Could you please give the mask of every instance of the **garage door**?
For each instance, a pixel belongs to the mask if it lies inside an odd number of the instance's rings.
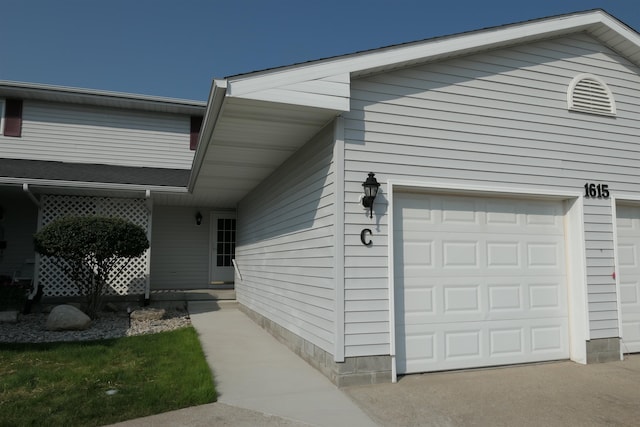
[[[634,206],[617,206],[618,261],[620,272],[620,294],[622,326],[623,352],[640,352],[640,264],[639,260],[640,254],[640,207]],[[614,311],[618,307],[613,306]]]
[[[563,203],[559,201],[523,200],[401,193],[394,196],[394,256],[396,319],[396,360],[398,373],[423,372],[561,359],[569,358],[567,294],[564,251]]]

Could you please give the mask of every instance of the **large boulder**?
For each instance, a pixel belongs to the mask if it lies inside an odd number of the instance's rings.
[[[46,329],[52,331],[77,330],[84,330],[88,328],[92,320],[84,313],[76,307],[69,305],[60,305],[53,308],[47,319],[46,325]]]
[[[165,314],[166,310],[162,308],[146,308],[140,309],[133,311],[130,315],[131,320],[143,321],[149,321],[158,320],[162,319]]]

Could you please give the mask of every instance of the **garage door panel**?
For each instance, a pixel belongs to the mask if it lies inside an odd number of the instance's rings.
[[[434,294],[433,287],[422,287],[415,289],[407,289],[401,302],[404,308],[406,322],[417,321],[421,322],[426,321],[426,317],[435,315]]]
[[[516,324],[511,321],[452,323],[437,324],[427,330],[418,325],[407,325],[404,336],[397,336],[397,352],[407,354],[406,358],[398,358],[398,372],[425,372],[439,370],[458,369],[481,366],[494,366],[508,364],[564,359],[568,351],[568,340],[565,332],[568,326],[565,318],[542,319],[536,319]]]
[[[479,208],[474,200],[456,199],[443,199],[441,210],[441,223],[444,225],[453,224],[457,226],[462,224],[471,225],[477,225],[480,221]]]
[[[638,266],[637,249],[636,244],[632,243],[620,243],[618,246],[618,262],[620,267],[631,268],[635,268]]]
[[[532,235],[524,237],[520,235],[510,238],[496,237],[496,233],[443,233],[439,230],[429,234],[424,234],[424,240],[410,236],[408,241],[404,242],[396,253],[402,256],[406,265],[412,267],[416,264],[420,264],[421,260],[426,261],[419,266],[431,266],[449,268],[476,268],[480,267],[502,269],[514,268],[519,269],[527,268],[546,269],[555,269],[559,272],[564,273],[564,236],[549,237]]]
[[[442,242],[442,252],[443,256],[442,261],[442,267],[447,268],[477,268],[479,265],[479,242],[472,240],[464,240],[460,241],[456,240],[446,240]]]
[[[403,244],[402,253],[403,258],[406,259],[408,264],[413,268],[424,269],[434,266],[433,251],[434,242],[427,239],[422,240],[424,241],[407,241]]]
[[[394,230],[395,263],[396,339],[397,368],[399,373],[432,371],[568,358],[568,319],[564,247],[563,210],[561,202],[488,199],[465,197],[403,194],[396,198],[394,205],[396,222]],[[403,206],[407,200],[412,207],[410,225],[404,227]],[[429,254],[427,264],[422,255],[407,252],[417,251],[426,246]],[[431,214],[419,214],[417,206],[429,207]],[[417,203],[420,197],[428,199],[429,203]],[[415,221],[419,216],[430,221]]]
[[[398,309],[406,315],[397,319],[398,323],[438,322],[443,323],[468,320],[493,320],[526,319],[546,316],[550,317],[567,316],[567,307],[563,303],[567,297],[562,275],[543,279],[537,276],[521,278],[517,283],[510,277],[486,277],[481,279],[472,275],[467,277],[424,277],[406,278],[396,281],[396,302]]]
[[[541,284],[529,284],[529,301],[531,310],[537,310],[560,309],[566,305],[561,303],[561,298],[563,302],[566,299],[564,293],[561,292],[562,285],[559,283],[545,283]]]
[[[554,268],[558,269],[561,268],[561,259],[559,249],[559,244],[555,242],[547,242],[543,243],[527,243],[527,268]]]
[[[620,297],[621,303],[625,305],[626,308],[631,309],[638,306],[639,304],[638,294],[639,284],[638,282],[627,282],[620,284]]]
[[[466,317],[472,315],[481,313],[480,291],[481,292],[479,284],[462,286],[458,285],[446,285],[442,287],[443,293],[443,316],[454,316],[462,314]]]
[[[637,343],[640,342],[640,319],[636,320],[630,320],[625,320],[622,324],[622,328],[624,341],[625,351],[630,352],[637,352]]]
[[[639,259],[640,251],[640,208],[636,206],[617,206],[617,213],[616,224],[618,236],[618,264],[620,271],[620,290],[619,294],[621,310],[622,338],[625,352],[640,352],[640,263]]]
[[[487,268],[515,268],[520,269],[522,266],[521,260],[522,256],[522,246],[520,242],[516,241],[489,241],[486,243],[487,247]]]
[[[507,312],[508,314],[519,311],[524,310],[523,291],[521,284],[506,284],[496,285],[488,285],[488,310],[493,313],[503,313]]]

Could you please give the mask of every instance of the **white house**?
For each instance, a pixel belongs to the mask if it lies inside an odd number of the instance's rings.
[[[151,246],[145,291],[234,281],[238,300],[243,310],[339,385],[395,380],[399,374],[565,359],[582,363],[620,359],[623,353],[640,351],[640,90],[640,34],[603,11],[594,10],[427,40],[215,80],[206,107],[197,103],[6,83],[0,86],[0,97],[23,100],[22,136],[0,137],[0,201],[7,224],[14,204],[22,222],[29,220],[25,236],[47,221],[49,211],[60,213],[80,200],[116,213],[123,203],[141,204],[140,216],[150,223]],[[381,187],[370,211],[362,205],[363,183],[372,171]],[[196,134],[199,114],[204,116],[195,154],[188,149],[190,131]],[[51,167],[73,164],[71,176],[43,174]],[[46,283],[46,263],[38,262],[38,283]],[[9,258],[12,238],[5,224],[5,259]],[[194,225],[198,211],[203,223]]]

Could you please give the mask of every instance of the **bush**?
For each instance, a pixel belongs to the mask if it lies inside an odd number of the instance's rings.
[[[73,216],[55,220],[40,230],[34,237],[35,250],[42,255],[51,257],[52,261],[76,284],[81,295],[87,298],[87,314],[92,318],[96,317],[101,305],[103,295],[109,280],[114,280],[121,274],[131,259],[142,255],[149,245],[145,230],[141,227],[131,222],[118,218],[98,216]]]

